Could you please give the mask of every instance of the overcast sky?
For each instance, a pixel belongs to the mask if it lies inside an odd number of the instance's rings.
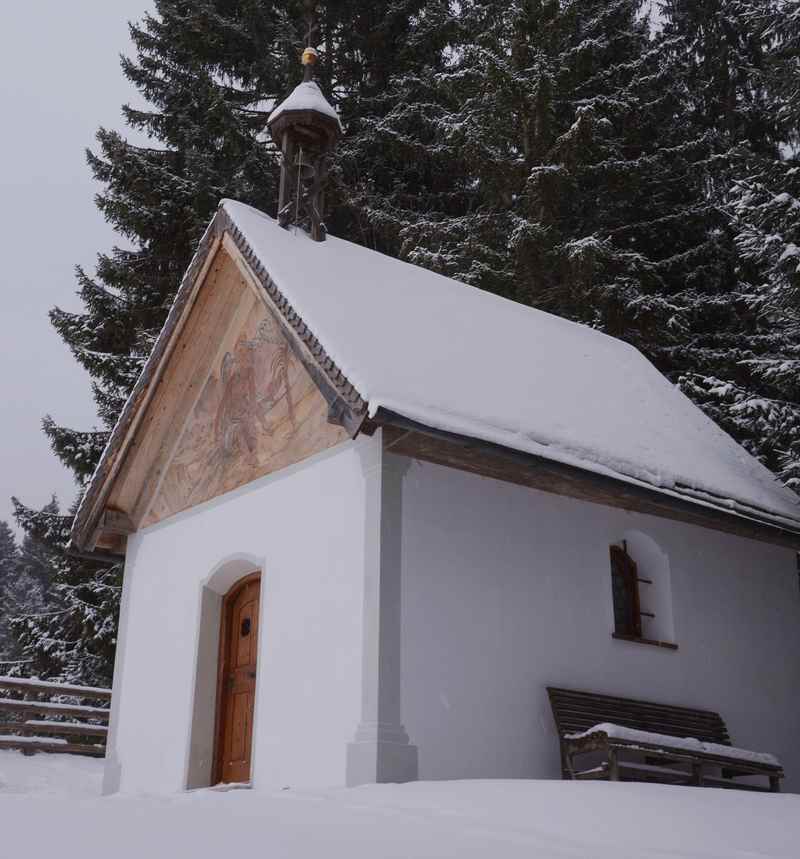
[[[3,264],[0,276],[0,341],[3,359],[0,374],[0,519],[10,520],[12,493],[29,505],[42,506],[55,491],[66,507],[74,498],[75,489],[71,474],[56,461],[40,428],[42,415],[51,414],[58,423],[86,429],[97,424],[87,377],[49,325],[47,311],[55,304],[74,311],[80,308],[73,271],[77,263],[91,269],[97,252],[111,248],[115,236],[94,206],[92,198],[98,187],[92,182],[83,154],[99,125],[123,129],[120,106],[135,98],[119,67],[119,54],[130,52],[126,21],[139,18],[152,4],[146,0],[27,0],[6,5],[0,30],[0,193],[0,246]]]

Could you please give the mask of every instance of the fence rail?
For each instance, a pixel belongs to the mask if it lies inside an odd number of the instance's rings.
[[[41,752],[78,754],[99,757],[104,756],[111,695],[111,689],[57,683],[36,679],[0,677],[0,749],[17,749],[26,754]],[[108,703],[105,706],[86,705],[87,701]],[[37,719],[28,716],[46,717]],[[42,700],[46,698],[59,700]]]

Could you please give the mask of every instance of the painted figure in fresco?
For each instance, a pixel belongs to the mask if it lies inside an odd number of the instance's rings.
[[[289,372],[293,357],[288,343],[272,318],[268,317],[260,323],[254,339],[249,342],[263,350],[262,354],[268,354],[270,350],[263,348],[269,346],[273,347],[268,380],[263,390],[258,392],[258,401],[268,413],[282,397],[286,398],[288,414],[293,433],[297,427],[291,389],[289,379]]]
[[[299,429],[292,387],[296,383],[295,358],[275,319],[268,317],[242,333],[232,349],[224,355],[216,372],[212,372],[194,409],[192,422],[162,488],[167,506],[174,511],[217,495],[261,473],[273,457],[291,445]]]
[[[221,364],[220,375],[222,393],[215,421],[215,433],[225,460],[241,451],[251,463],[257,464],[258,439],[260,432],[272,437],[273,430],[268,419],[269,413],[282,398],[286,397],[290,421],[294,429],[295,419],[289,379],[289,364],[291,357],[288,344],[278,331],[272,331],[268,320],[264,320],[252,340],[239,341],[233,352],[226,353]],[[272,353],[266,385],[261,388],[257,385],[258,365],[268,357]]]
[[[226,353],[221,364],[222,397],[216,417],[215,430],[219,445],[225,459],[235,455],[237,448],[241,448],[247,459],[255,463],[256,459],[258,428],[268,435],[272,436],[272,431],[264,413],[257,402],[255,382],[255,370],[253,358],[254,350],[244,343],[233,352]]]

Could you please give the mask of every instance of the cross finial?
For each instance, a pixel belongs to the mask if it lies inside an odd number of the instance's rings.
[[[318,25],[316,17],[317,5],[315,0],[305,0],[305,20],[307,25],[306,36],[306,46],[303,52],[301,61],[304,67],[304,80],[309,81],[313,80],[313,68],[317,60],[318,55],[313,46],[315,40],[315,36],[318,32]]]
[[[316,4],[315,0],[306,0],[305,5],[305,18],[307,26],[306,35],[306,46],[313,46],[314,37],[319,28],[316,19]]]

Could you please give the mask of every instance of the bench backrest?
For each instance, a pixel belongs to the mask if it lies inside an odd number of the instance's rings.
[[[732,745],[725,723],[719,714],[714,712],[572,690],[548,687],[548,694],[559,735],[583,732],[597,724],[606,722],[634,729],[678,737],[693,737],[702,741]]]

